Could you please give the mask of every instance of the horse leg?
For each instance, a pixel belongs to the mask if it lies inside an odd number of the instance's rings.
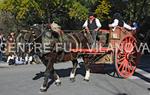
[[[48,87],[48,80],[50,76],[50,74],[54,74],[52,72],[54,71],[53,64],[54,66],[54,61],[53,63],[52,59],[51,57],[48,61],[48,66],[47,64],[46,69],[44,75],[44,80],[43,84],[40,89],[42,92],[46,91]]]
[[[87,81],[89,81],[90,75],[90,70],[91,69],[87,68],[87,66],[85,66],[86,68],[86,72],[84,80]]]
[[[90,77],[90,69],[89,64],[90,66],[90,61],[88,57],[86,60],[85,58],[85,62],[84,66],[85,64],[85,69],[86,71],[84,79],[85,81],[89,81]]]
[[[75,75],[78,63],[77,60],[73,60],[72,63],[73,63],[73,67],[71,72],[70,75],[70,81],[74,82],[75,80]]]
[[[53,68],[52,74],[53,74],[54,81],[55,79],[55,84],[56,86],[60,86],[61,84],[60,77],[59,76]]]
[[[43,84],[40,89],[42,91],[40,92],[45,92],[47,90],[48,86],[48,81],[50,74],[50,70],[48,69],[47,68],[44,74],[44,80]]]

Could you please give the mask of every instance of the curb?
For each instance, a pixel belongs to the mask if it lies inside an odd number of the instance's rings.
[[[0,62],[0,68],[2,68],[9,67],[8,63],[4,62]]]

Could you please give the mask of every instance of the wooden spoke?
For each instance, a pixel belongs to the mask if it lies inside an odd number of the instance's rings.
[[[124,48],[121,50],[121,49],[117,51],[115,56],[117,56],[116,59],[115,63],[116,69],[116,70],[120,76],[125,77],[123,78],[127,78],[131,76],[132,76],[135,71],[137,64],[138,57],[136,56],[138,56],[138,52],[136,50],[135,45],[136,41],[134,37],[130,36],[126,37],[120,42],[120,47]],[[123,53],[122,51],[123,49]]]

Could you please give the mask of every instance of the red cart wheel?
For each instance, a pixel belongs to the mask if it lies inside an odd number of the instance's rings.
[[[131,36],[126,36],[128,37],[123,38],[123,40],[121,40],[121,41],[118,48],[115,49],[114,54],[115,52],[114,58],[115,56],[115,63],[116,69],[118,73],[121,77],[127,78],[133,75],[135,71],[137,64],[138,61],[139,63],[139,54],[136,48],[136,40],[135,38]]]

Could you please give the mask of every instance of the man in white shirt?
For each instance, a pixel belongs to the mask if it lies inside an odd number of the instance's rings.
[[[15,62],[15,58],[14,54],[10,54],[7,59],[7,63],[10,65],[13,65]]]
[[[114,27],[115,30],[115,26],[116,27],[118,26],[123,27],[129,30],[136,30],[136,27],[132,27],[126,23],[125,22],[122,17],[120,13],[115,13],[113,17],[113,23],[108,25],[110,26],[108,27]]]
[[[86,30],[86,32],[90,33],[92,36],[94,44],[96,42],[96,38],[98,30],[100,29],[102,25],[101,24],[99,20],[99,19],[96,18],[93,13],[90,13],[89,15],[89,19],[85,21],[84,26],[83,24],[83,28],[87,29]]]

